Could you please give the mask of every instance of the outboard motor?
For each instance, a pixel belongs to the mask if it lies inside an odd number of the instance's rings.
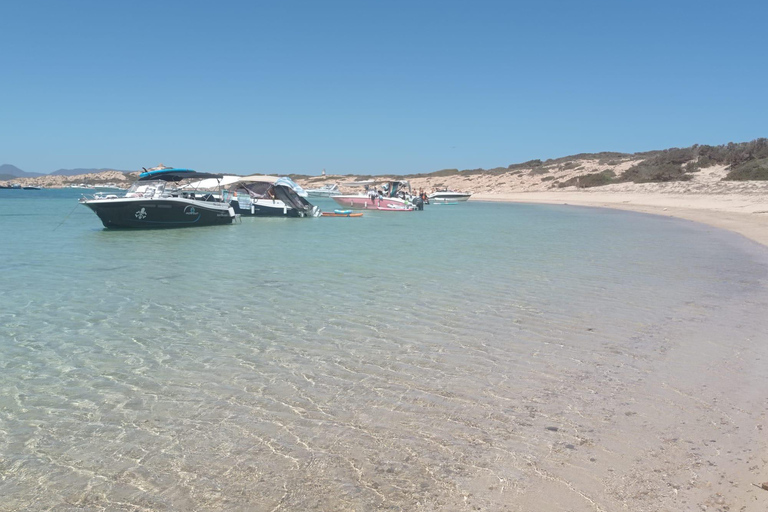
[[[423,210],[424,208],[424,202],[422,198],[417,196],[412,201],[414,205],[416,210]]]

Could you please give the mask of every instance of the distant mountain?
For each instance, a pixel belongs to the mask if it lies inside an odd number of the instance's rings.
[[[0,175],[14,177],[19,177],[30,178],[43,176],[44,174],[39,173],[27,172],[20,169],[13,165],[9,164],[0,165]]]
[[[79,168],[75,169],[60,169],[49,174],[55,176],[71,176],[87,174],[91,174],[111,171],[124,173],[129,171],[124,171],[108,168],[94,169],[90,169]]]

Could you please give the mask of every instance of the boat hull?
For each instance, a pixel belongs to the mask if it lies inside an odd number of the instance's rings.
[[[234,199],[230,204],[236,214],[246,217],[254,216],[255,217],[301,217],[300,212],[294,208],[286,205],[282,201],[260,200],[249,202],[240,202]]]
[[[361,210],[394,211],[412,211],[413,207],[408,203],[401,199],[395,198],[384,198],[380,197],[372,198],[369,196],[359,196],[333,196],[332,199],[338,204],[344,207]]]
[[[81,201],[83,204],[95,212],[106,228],[157,229],[220,225],[231,224],[235,216],[234,212],[227,203],[210,203],[180,198],[152,199],[130,198],[119,198],[115,199],[94,199]]]

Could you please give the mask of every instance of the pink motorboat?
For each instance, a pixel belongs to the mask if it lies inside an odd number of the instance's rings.
[[[377,181],[365,181],[342,184],[346,186],[364,187],[364,192],[359,194],[331,196],[333,200],[343,207],[355,209],[387,211],[412,211],[418,208],[410,191],[410,185],[407,181],[399,180],[393,180],[381,183],[381,187],[377,188]]]

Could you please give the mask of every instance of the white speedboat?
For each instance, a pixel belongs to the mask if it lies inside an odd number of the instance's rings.
[[[341,195],[341,192],[337,184],[329,184],[313,189],[306,189],[306,193],[308,194],[308,197],[330,197],[334,196]]]
[[[460,202],[467,201],[472,194],[468,193],[453,191],[447,189],[440,191],[435,191],[427,196],[430,202],[440,203],[443,202],[447,203],[450,202]]]

